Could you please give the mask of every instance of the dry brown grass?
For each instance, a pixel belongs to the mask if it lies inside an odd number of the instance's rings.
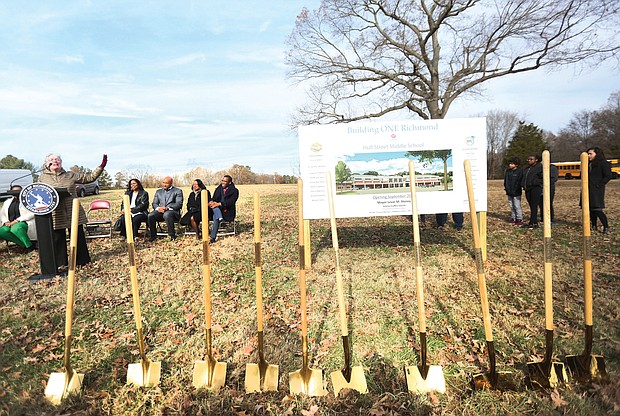
[[[620,411],[620,385],[618,381],[620,339],[618,295],[620,280],[619,206],[620,180],[608,184],[608,215],[615,230],[609,235],[593,235],[595,282],[595,351],[604,353],[613,382],[603,386],[567,385],[546,393],[530,389],[509,393],[472,391],[469,384],[470,375],[486,369],[487,361],[468,215],[464,231],[440,230],[424,225],[422,236],[430,362],[443,366],[448,385],[448,393],[418,397],[407,393],[402,367],[417,362],[418,337],[410,221],[401,217],[338,220],[342,264],[355,362],[364,365],[370,391],[366,396],[353,392],[342,397],[309,398],[288,396],[288,373],[301,367],[299,327],[296,210],[296,186],[240,186],[238,236],[219,239],[212,251],[214,348],[217,360],[228,362],[227,386],[217,395],[190,388],[193,363],[204,355],[204,316],[202,300],[201,248],[191,236],[150,244],[137,240],[138,274],[149,357],[162,363],[162,384],[150,390],[125,386],[127,364],[138,361],[125,247],[119,237],[89,241],[93,262],[78,271],[74,332],[76,336],[72,358],[75,368],[86,374],[83,393],[54,409],[43,397],[43,386],[51,372],[62,366],[65,283],[29,284],[25,278],[38,271],[37,253],[12,256],[1,252],[0,285],[2,328],[0,335],[0,412],[8,414],[303,414],[550,414],[602,414]],[[527,361],[543,358],[544,344],[542,231],[516,228],[506,223],[507,206],[500,181],[489,181],[489,193],[487,278],[499,367],[522,375]],[[581,353],[583,316],[580,218],[578,207],[579,181],[559,181],[555,205],[557,222],[553,229],[556,356]],[[326,377],[343,364],[337,316],[334,259],[328,220],[312,221],[312,269],[308,276],[311,365],[324,370]],[[266,359],[280,367],[279,392],[247,396],[242,390],[246,362],[257,362],[255,329],[252,194],[261,193]],[[118,191],[110,191],[101,195],[120,204]]]

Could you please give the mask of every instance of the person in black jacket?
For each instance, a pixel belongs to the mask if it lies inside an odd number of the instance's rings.
[[[522,186],[525,191],[525,195],[530,209],[530,218],[528,224],[522,226],[533,229],[538,227],[538,208],[542,195],[542,164],[540,163],[541,157],[536,155],[531,155],[527,157],[528,165],[523,172]]]
[[[188,197],[187,202],[187,211],[180,220],[180,225],[190,226],[195,233],[197,239],[202,239],[201,231],[199,226],[202,220],[201,203],[201,192],[207,192],[207,202],[211,201],[211,193],[206,188],[203,182],[199,179],[194,179],[192,186],[192,191]],[[212,218],[213,214],[212,210],[209,207],[208,212],[209,217]]]
[[[224,175],[221,180],[221,184],[215,189],[212,201],[209,202],[209,206],[213,211],[213,223],[210,238],[210,244],[215,242],[221,221],[226,221],[230,222],[235,220],[236,214],[236,203],[239,196],[239,192],[233,182],[233,178],[229,175]]]
[[[149,197],[148,192],[144,190],[143,186],[139,180],[134,178],[129,181],[125,194],[130,196],[130,207],[132,219],[132,228],[134,239],[137,235],[142,222],[147,222],[147,217],[149,202]],[[121,237],[126,237],[124,210],[123,204],[121,204],[120,233]]]
[[[521,204],[523,171],[520,167],[520,161],[518,157],[513,157],[508,160],[508,167],[505,172],[504,177],[504,188],[507,196],[508,202],[511,212],[511,217],[509,222],[516,225],[522,225],[523,219]]]
[[[592,147],[587,150],[589,161],[589,178],[588,182],[589,188],[589,205],[591,224],[591,229],[597,229],[597,219],[600,219],[603,226],[602,233],[608,233],[610,229],[607,217],[603,211],[605,207],[605,185],[611,180],[611,164],[607,161],[603,152],[599,147]]]

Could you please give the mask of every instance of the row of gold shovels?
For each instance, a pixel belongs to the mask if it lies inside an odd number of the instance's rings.
[[[549,208],[549,153],[545,150],[543,157],[544,254],[546,351],[543,362],[527,363],[531,384],[552,388],[568,379],[563,363],[552,361],[553,343],[551,236]],[[581,155],[582,171],[582,206],[585,296],[585,349],[582,355],[565,357],[571,372],[580,382],[607,377],[603,357],[592,354],[592,275],[589,219],[587,154]],[[445,392],[445,383],[442,367],[427,364],[427,343],[419,226],[415,185],[411,188],[416,284],[420,342],[420,365],[404,367],[409,391],[420,393],[432,391]],[[474,241],[474,249],[489,362],[489,372],[475,375],[471,380],[475,388],[514,389],[520,384],[512,373],[497,371],[494,345],[480,238],[475,206],[470,162],[466,160],[464,164]],[[300,295],[302,350],[302,368],[289,374],[290,393],[317,396],[327,395],[322,370],[310,368],[309,364],[306,301],[306,285],[302,180],[298,180],[298,220]],[[80,391],[83,377],[71,368],[70,351],[72,340],[72,326],[79,201],[75,198],[73,206],[68,279],[65,337],[64,372],[51,373],[44,395],[57,405],[66,396]],[[259,363],[246,365],[245,386],[247,392],[276,391],[278,384],[278,366],[267,363],[264,356],[261,247],[260,236],[260,196],[254,194],[254,233],[258,347]],[[332,372],[331,379],[335,396],[345,387],[364,393],[368,390],[362,366],[351,366],[351,342],[349,338],[334,208],[331,174],[327,173],[326,178],[333,246],[336,260],[336,281],[338,294],[339,316],[345,363],[343,370]],[[224,385],[226,376],[226,363],[217,361],[212,353],[210,277],[210,247],[207,233],[203,233],[203,260],[204,300],[206,320],[206,358],[195,362],[192,382],[195,387],[216,391]],[[146,387],[158,385],[160,379],[161,363],[151,361],[146,357],[135,262],[135,249],[131,224],[130,210],[125,210],[125,215],[134,311],[141,363],[129,364],[126,383]],[[415,184],[415,170],[412,160],[409,165],[410,184]],[[207,195],[202,193],[203,218],[207,217]],[[130,205],[128,196],[124,196],[124,207]]]

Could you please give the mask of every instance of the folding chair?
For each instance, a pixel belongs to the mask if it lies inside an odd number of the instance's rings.
[[[86,238],[111,237],[112,235],[112,220],[111,203],[107,200],[95,200],[90,203],[87,213],[88,222],[85,226],[85,232]],[[95,213],[93,212],[99,210],[108,210],[105,213],[105,219],[95,219]],[[101,218],[101,215],[97,216]]]
[[[222,236],[226,236],[235,235],[236,233],[236,224],[235,220],[231,221],[221,221],[219,226],[217,235],[218,237]],[[209,231],[213,230],[212,229],[212,225],[213,221],[209,221]]]
[[[235,220],[231,221],[222,221],[220,222],[220,226],[218,230],[218,236],[224,236],[235,235],[236,233],[236,224]]]

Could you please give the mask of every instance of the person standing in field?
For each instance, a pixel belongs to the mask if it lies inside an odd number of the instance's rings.
[[[597,219],[600,219],[603,227],[602,233],[608,233],[610,229],[607,216],[603,211],[605,207],[605,187],[612,177],[611,170],[611,164],[607,161],[603,152],[599,147],[590,147],[587,151],[589,162],[589,178],[588,182],[589,190],[589,205],[591,224],[593,230],[597,230]]]
[[[511,217],[509,221],[511,224],[522,225],[523,221],[523,217],[521,205],[523,171],[520,167],[520,161],[518,157],[513,157],[508,160],[508,167],[505,172],[504,177],[504,188],[507,196],[508,202],[511,212]]]
[[[538,208],[542,194],[542,165],[540,162],[540,157],[535,155],[531,155],[527,157],[528,165],[523,172],[522,186],[525,191],[525,195],[530,209],[530,218],[528,224],[522,226],[531,229],[538,228]]]

